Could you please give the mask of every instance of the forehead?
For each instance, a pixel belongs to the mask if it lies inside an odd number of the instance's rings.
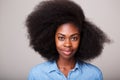
[[[75,25],[72,23],[66,23],[61,25],[60,25],[57,30],[56,33],[66,34],[70,34],[68,35],[72,34],[71,35],[77,33],[81,33],[79,32],[79,28]]]

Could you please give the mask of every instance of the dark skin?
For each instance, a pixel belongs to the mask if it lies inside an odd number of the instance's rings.
[[[78,28],[72,23],[66,23],[64,24],[59,26],[56,32],[55,39],[56,44],[56,48],[59,54],[59,57],[57,61],[57,65],[61,72],[67,77],[68,74],[70,70],[74,68],[75,66],[76,61],[75,60],[74,56],[78,48],[80,41],[80,33]]]

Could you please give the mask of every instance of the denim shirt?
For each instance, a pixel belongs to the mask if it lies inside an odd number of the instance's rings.
[[[36,66],[32,68],[29,74],[28,79],[29,80],[103,80],[103,76],[101,71],[100,70],[100,69],[93,65],[88,63],[82,62],[83,63],[77,62],[76,64],[74,68],[75,69],[73,69],[69,72],[67,77],[65,77],[65,75],[59,70],[57,66],[56,61],[49,61],[45,62]]]

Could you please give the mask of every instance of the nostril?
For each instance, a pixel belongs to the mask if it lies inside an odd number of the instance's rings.
[[[64,46],[67,47],[71,47],[73,45],[70,43],[65,43]]]
[[[64,46],[67,47],[71,47],[72,45],[70,40],[68,39],[66,39],[64,43]]]

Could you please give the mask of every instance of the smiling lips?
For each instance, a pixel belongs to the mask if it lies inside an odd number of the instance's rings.
[[[66,55],[69,55],[73,52],[70,50],[63,50],[62,52]]]

